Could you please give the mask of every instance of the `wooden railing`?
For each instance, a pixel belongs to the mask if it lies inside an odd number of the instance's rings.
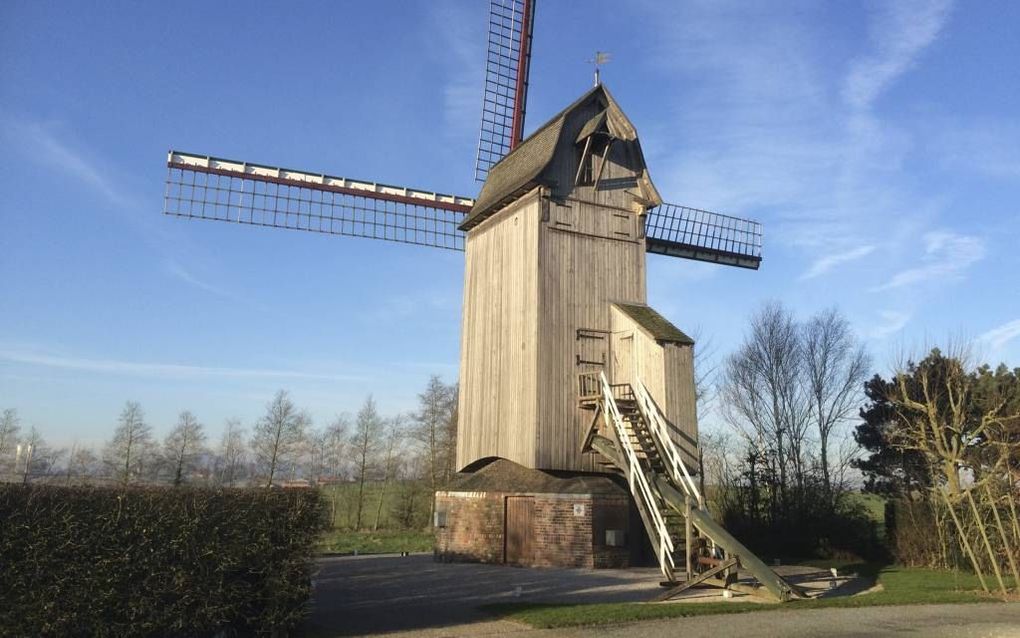
[[[673,555],[674,549],[672,539],[659,506],[659,498],[645,474],[635,450],[630,441],[630,434],[617,405],[615,396],[618,386],[610,386],[603,372],[598,372],[598,377],[600,385],[603,410],[607,424],[615,433],[622,454],[627,466],[625,472],[631,492],[637,501],[639,508],[644,509],[651,523],[651,530],[657,538],[651,539],[656,550],[661,570],[667,580],[673,580],[673,573],[676,568]]]
[[[666,421],[659,408],[642,382],[638,378],[635,384],[634,393],[636,394],[638,407],[648,428],[661,452],[670,477],[675,484],[681,486],[687,495],[695,499],[699,507],[704,507],[704,501],[683,460],[680,452],[675,445],[670,435]]]

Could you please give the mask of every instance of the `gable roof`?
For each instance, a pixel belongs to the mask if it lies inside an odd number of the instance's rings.
[[[680,330],[668,320],[649,306],[645,305],[614,302],[615,305],[657,341],[671,342],[686,345],[694,345],[694,340]]]
[[[551,186],[550,178],[544,174],[549,166],[560,143],[565,124],[573,113],[594,100],[598,100],[603,109],[588,125],[597,126],[604,123],[615,138],[637,142],[636,130],[604,86],[599,84],[588,91],[572,104],[556,115],[490,168],[485,182],[471,210],[460,226],[461,230],[467,231],[510,202],[522,196],[538,185]],[[657,204],[662,202],[644,170],[642,188],[648,193],[648,199]]]

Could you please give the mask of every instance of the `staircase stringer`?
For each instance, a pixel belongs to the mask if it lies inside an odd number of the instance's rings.
[[[631,492],[635,499],[640,514],[653,543],[662,573],[667,581],[673,582],[675,568],[673,555],[674,549],[671,537],[659,506],[660,495],[645,472],[628,437],[627,427],[622,418],[610,385],[603,372],[599,376],[602,411],[608,427],[615,435],[617,442],[617,454],[614,461],[621,464],[619,469],[624,472]]]

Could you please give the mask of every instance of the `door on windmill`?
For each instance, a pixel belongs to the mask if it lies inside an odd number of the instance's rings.
[[[614,333],[612,341],[612,368],[609,372],[612,383],[633,383],[634,371],[634,332],[625,332],[623,333]]]
[[[526,496],[511,496],[506,498],[505,512],[504,547],[504,563],[514,565],[531,565],[534,561],[533,529],[534,513],[534,498]]]
[[[609,335],[608,331],[594,329],[578,328],[576,332],[576,348],[575,361],[578,369],[577,374],[602,371],[606,368],[608,349],[608,341]]]

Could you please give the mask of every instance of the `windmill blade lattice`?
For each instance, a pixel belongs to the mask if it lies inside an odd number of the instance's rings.
[[[473,199],[394,186],[171,151],[168,158],[168,172],[163,212],[167,215],[393,241],[460,251],[464,250],[465,234],[457,228],[473,204]]]
[[[518,144],[522,138],[528,83],[535,4],[535,0],[490,0],[487,56],[480,133],[475,166],[475,179],[483,182],[489,169]]]
[[[754,269],[758,269],[762,258],[762,225],[758,222],[679,205],[665,203],[648,212],[645,228],[647,252]]]

